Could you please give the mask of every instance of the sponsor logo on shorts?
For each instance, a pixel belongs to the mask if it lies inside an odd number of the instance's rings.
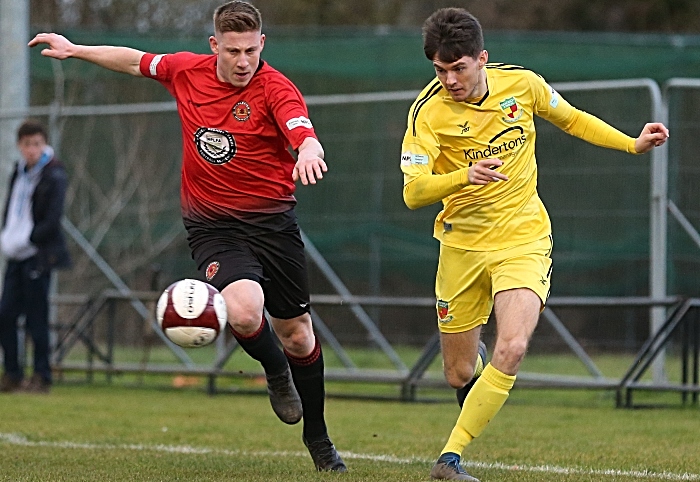
[[[206,273],[205,274],[207,281],[211,281],[213,278],[217,273],[220,267],[220,263],[218,261],[214,261],[209,264],[206,269]]]
[[[212,128],[200,127],[196,132],[194,136],[194,141],[201,157],[209,163],[217,165],[225,164],[235,156],[237,148],[233,135],[228,132],[218,129]]]
[[[250,116],[251,110],[250,105],[245,101],[241,101],[236,103],[232,110],[232,113],[235,119],[242,122],[248,120]]]
[[[438,300],[436,306],[437,307],[438,319],[440,323],[447,323],[453,320],[455,318],[449,314],[449,302],[442,300]]]
[[[506,122],[511,123],[516,122],[522,116],[523,112],[519,107],[515,98],[514,97],[510,97],[500,102],[501,109],[505,112],[506,116],[501,118]]]

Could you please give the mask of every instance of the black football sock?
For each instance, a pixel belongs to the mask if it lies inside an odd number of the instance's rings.
[[[287,360],[283,352],[276,343],[276,339],[271,330],[269,324],[264,316],[263,316],[261,325],[257,331],[251,335],[245,336],[237,332],[229,325],[230,330],[242,348],[254,359],[260,362],[264,370],[267,375],[278,375],[285,371],[288,365]]]
[[[285,351],[291,370],[294,382],[302,402],[304,423],[303,430],[304,438],[308,441],[315,441],[328,436],[324,416],[325,389],[324,384],[324,362],[320,343],[316,339],[314,348],[308,356],[302,358],[296,357]]]

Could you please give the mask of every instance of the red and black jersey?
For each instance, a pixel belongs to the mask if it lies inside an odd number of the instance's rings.
[[[181,190],[181,206],[184,220],[200,224],[218,223],[232,217],[243,220],[288,211],[296,204],[292,172],[296,161],[289,151],[289,146],[296,150],[307,137],[316,138],[302,95],[289,79],[263,61],[247,86],[240,88],[219,80],[216,74],[217,56],[183,52],[163,55],[143,54],[140,64],[141,73],[162,83],[176,99],[182,130],[183,154]]]

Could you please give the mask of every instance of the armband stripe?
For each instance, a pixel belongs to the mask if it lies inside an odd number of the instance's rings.
[[[157,66],[165,54],[157,54],[152,60],[149,66],[149,72],[154,78],[157,74]]]

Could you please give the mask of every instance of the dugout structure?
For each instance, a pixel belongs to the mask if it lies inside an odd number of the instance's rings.
[[[445,384],[423,376],[435,328],[432,289],[438,244],[429,236],[438,205],[411,212],[403,204],[398,159],[408,106],[431,73],[412,32],[410,36],[342,37],[326,39],[323,46],[310,37],[288,42],[266,57],[275,66],[291,68],[294,47],[312,55],[291,76],[307,94],[312,120],[324,145],[332,172],[313,189],[298,189],[300,221],[308,240],[317,327],[340,361],[337,379],[410,381],[402,396],[412,397],[412,387]],[[610,375],[595,362],[602,353],[627,354],[631,363],[653,331],[667,321],[667,308],[676,302],[666,295],[697,296],[700,253],[696,227],[700,222],[694,186],[697,182],[692,114],[697,98],[695,87],[667,87],[663,96],[656,80],[625,80],[608,83],[552,82],[571,103],[598,116],[633,136],[647,120],[668,120],[673,133],[668,149],[657,149],[652,155],[636,156],[600,149],[568,136],[544,121],[538,123],[539,189],[554,225],[554,276],[552,313],[547,312],[533,341],[532,353],[547,356],[575,352],[582,366],[579,386],[613,388],[624,373]],[[60,360],[67,367],[71,347],[83,345],[98,354],[92,369],[112,366],[119,357],[109,355],[105,347],[141,346],[144,342],[143,319],[152,323],[148,299],[173,280],[194,275],[177,209],[180,138],[174,104],[156,82],[103,72],[78,61],[54,62],[35,58],[34,98],[45,103],[28,111],[50,123],[53,141],[71,172],[68,215],[64,225],[71,237],[77,263],[71,272],[59,274],[57,322]],[[527,59],[522,43],[506,37],[491,53],[493,60],[508,60],[507,55],[522,55],[520,62],[552,78],[557,66],[550,56],[545,68],[541,49],[528,45],[539,54]],[[389,361],[383,372],[359,365],[348,351],[357,347],[378,351]],[[569,386],[573,383],[561,373],[533,373],[530,383]],[[332,47],[342,62],[329,61],[319,75],[313,75],[314,58]],[[361,52],[377,52],[376,67],[359,79]],[[207,373],[221,370],[234,347],[221,346]],[[180,370],[202,371],[187,354],[172,348]],[[171,51],[190,47],[181,43],[163,44],[151,39],[143,50]],[[666,384],[667,372],[660,363],[651,368],[654,383]],[[416,346],[423,355],[409,360],[397,352],[403,346]],[[379,85],[403,90],[354,94],[347,92],[375,89]],[[569,80],[576,62],[568,62],[563,80]],[[497,50],[511,44],[514,51],[499,57]],[[24,116],[28,112],[3,112],[3,118]],[[100,38],[99,43],[122,43],[119,38]],[[119,325],[109,334],[110,315]],[[670,339],[671,356],[677,356],[677,345]],[[410,47],[416,55],[400,61]],[[557,306],[556,299],[572,301]]]

